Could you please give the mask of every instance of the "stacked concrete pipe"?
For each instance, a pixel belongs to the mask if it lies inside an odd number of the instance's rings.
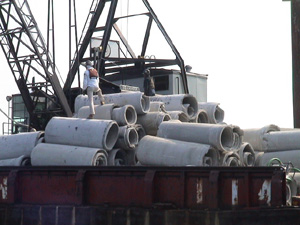
[[[199,110],[198,111],[195,117],[190,119],[189,122],[200,123],[208,123],[209,119],[208,121],[208,116],[206,111],[201,109]]]
[[[111,166],[124,166],[129,164],[128,161],[128,159],[126,153],[123,149],[116,148],[108,152],[108,165]]]
[[[135,124],[137,119],[137,115],[134,107],[130,105],[126,105],[121,107],[119,107],[113,104],[106,104],[104,105],[97,105],[93,108],[95,108],[95,112],[94,119],[111,120],[115,120],[120,126],[129,125]],[[89,116],[90,112],[89,106],[84,106],[79,109],[79,110],[76,117],[79,118],[86,118]]]
[[[148,112],[150,108],[150,104],[149,97],[144,95],[142,92],[121,92],[123,93],[108,94],[104,95],[106,105],[107,104],[114,104],[119,106],[132,105],[135,109],[137,114],[144,114]],[[77,114],[80,108],[84,106],[88,106],[89,104],[88,97],[85,95],[78,95],[75,100],[74,109],[74,113]],[[98,96],[94,96],[94,104],[96,105],[100,105],[100,100]]]
[[[37,144],[39,141],[39,139],[43,137],[44,133],[42,132],[29,132],[27,133],[23,133],[11,135],[4,135],[0,136],[0,160],[7,159],[17,158],[21,156],[29,157],[33,149]]]
[[[196,116],[198,111],[198,103],[196,99],[193,95],[185,94],[180,94],[176,95],[160,95],[152,96],[150,97],[150,101],[159,102],[163,102],[167,111],[182,111],[186,113],[190,118],[192,118]]]
[[[147,135],[152,135],[156,136],[159,125],[164,121],[168,121],[172,119],[171,118],[168,114],[161,112],[149,112],[146,114],[142,115],[138,115],[137,122],[139,124],[141,124],[146,132]]]
[[[24,155],[17,158],[8,159],[0,160],[0,166],[30,166],[31,164],[30,157],[24,156]]]
[[[246,166],[247,167],[256,165],[255,164],[255,153],[252,147],[249,143],[242,143],[242,144],[238,150],[237,152],[238,152],[240,160],[242,166]]]
[[[114,146],[118,138],[118,134],[119,128],[118,124],[114,121],[110,120],[103,120],[91,119],[93,120],[75,118],[53,117],[48,123],[45,130],[45,142],[48,143],[66,145],[80,146],[84,147],[97,148],[107,150],[111,150]]]
[[[217,166],[219,159],[218,151],[213,148],[209,145],[187,142],[175,140],[167,139],[148,135],[141,139],[137,149],[137,158],[139,162],[143,165],[164,166]]]
[[[271,124],[261,128],[243,129],[244,133],[242,140],[243,142],[247,142],[251,144],[251,145],[255,151],[264,151],[268,149],[267,140],[266,142],[265,135],[271,133],[271,132],[280,131],[280,129],[278,126]]]
[[[33,150],[31,154],[31,162],[33,166],[107,166],[107,154],[104,150],[97,148],[93,148],[77,146],[65,145],[57,144],[39,143]]]
[[[115,145],[115,148],[120,148],[128,150],[133,150],[136,146],[137,145],[139,140],[138,133],[134,127],[132,126],[122,126],[120,127],[119,128],[119,132],[117,141]]]
[[[207,112],[208,118],[208,123],[216,124],[218,123],[222,123],[224,119],[224,111],[219,107],[219,103],[209,102],[198,102],[198,108]]]
[[[193,142],[203,144],[211,145],[215,148],[222,151],[230,150],[232,146],[233,142],[233,132],[230,126],[215,124],[188,123],[165,122],[161,122],[157,135],[163,138],[172,139],[189,142]]]
[[[264,154],[261,154],[257,160],[258,162],[257,161],[258,166],[267,166],[271,159],[277,158],[281,160],[284,164],[292,163],[294,167],[299,168],[300,168],[300,151],[299,149],[297,150],[288,150],[280,151],[264,152]]]
[[[222,163],[219,163],[223,166],[236,167],[241,165],[239,156],[236,152],[232,151],[228,151],[224,152],[221,152],[221,158],[220,162]]]

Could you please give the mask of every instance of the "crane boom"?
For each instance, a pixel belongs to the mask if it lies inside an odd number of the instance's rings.
[[[28,112],[30,116],[30,122],[32,127],[42,130],[44,126],[37,120],[45,115],[49,116],[60,115],[73,116],[57,76],[57,71],[52,61],[52,57],[46,48],[45,42],[30,9],[26,0],[17,1],[15,0],[5,0],[0,2],[0,44],[19,89]],[[41,97],[47,98],[45,110],[40,110],[37,106]]]

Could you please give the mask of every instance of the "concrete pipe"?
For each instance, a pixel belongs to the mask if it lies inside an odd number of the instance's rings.
[[[180,94],[176,95],[161,95],[151,96],[150,99],[151,103],[152,101],[156,102],[159,101],[164,103],[165,105],[165,109],[168,111],[182,111],[186,113],[190,118],[192,118],[196,116],[198,111],[198,104],[196,99],[193,95],[187,94]]]
[[[163,112],[167,113],[166,112],[165,106],[163,102],[150,102],[150,108],[149,112]]]
[[[33,166],[107,166],[107,153],[103,150],[98,148],[94,148],[75,146],[54,144],[40,143],[33,150],[31,154],[31,162]]]
[[[221,165],[223,166],[236,167],[241,165],[239,156],[236,152],[232,151],[228,151],[226,152],[222,152],[221,155]]]
[[[224,119],[224,111],[219,107],[219,103],[209,102],[198,102],[198,108],[206,111],[208,116],[208,122],[213,124],[222,123]]]
[[[132,150],[125,150],[126,154],[127,165],[131,166],[135,166],[137,163],[138,162],[136,154],[136,149],[138,148],[136,148]]]
[[[232,146],[233,142],[233,132],[231,127],[223,125],[215,124],[188,123],[164,122],[160,124],[159,129],[157,135],[164,138],[190,142],[192,142],[210,145],[219,150],[230,150]]]
[[[148,113],[150,108],[150,104],[149,97],[142,94],[144,93],[141,92],[121,92],[123,93],[110,94],[104,95],[106,105],[107,104],[115,104],[119,106],[132,105],[135,109],[137,114],[143,114]],[[79,109],[84,106],[88,106],[89,104],[87,95],[78,95],[75,100],[74,109],[74,114],[78,113]],[[96,94],[94,97],[94,101],[95,105],[100,105],[100,100]]]
[[[242,142],[246,142],[250,143],[254,150],[257,151],[264,151],[268,149],[268,147],[265,138],[265,134],[267,134],[276,131],[280,131],[280,128],[277,126],[272,124],[270,125],[265,126],[261,128],[259,128],[243,129],[244,133],[242,140]]]
[[[266,152],[262,155],[261,155],[258,163],[260,164],[257,166],[267,166],[269,163],[271,159],[276,158],[280,159],[282,163],[286,164],[288,163],[292,163],[294,167],[299,168],[300,168],[300,150],[283,150],[285,151],[280,151]]]
[[[135,148],[138,143],[139,139],[138,137],[138,133],[134,127],[128,126],[123,126],[119,127],[119,133],[117,141],[115,145],[115,148],[120,148],[128,150],[131,150]]]
[[[255,166],[260,166],[262,157],[264,154],[264,152],[258,151],[254,151],[255,153]]]
[[[112,104],[106,104],[104,105],[96,105],[94,106],[95,112],[94,119],[112,120],[112,115],[113,109],[117,107],[116,105]],[[77,114],[77,118],[86,118],[88,117],[90,113],[90,109],[89,106],[84,106],[79,109]]]
[[[276,131],[264,134],[263,138],[266,145],[266,151],[274,151],[289,150],[300,149],[300,133],[299,129],[294,129],[296,130],[282,131]]]
[[[116,122],[111,120],[105,120],[72,118],[58,117],[53,117],[48,123],[45,130],[45,142],[47,143],[67,145],[79,146],[104,149],[107,150],[111,150],[115,144],[118,138],[118,132],[119,128]]]
[[[240,148],[242,144],[242,137],[244,133],[242,129],[239,129],[241,128],[235,125],[230,125],[233,131],[233,143],[232,150],[236,150]]]
[[[168,111],[167,113],[169,114],[172,120],[178,120],[182,122],[189,122],[190,120],[189,116],[185,113],[182,111]]]
[[[140,124],[134,124],[133,126],[137,132],[138,134],[138,141],[140,141],[145,135],[146,137],[146,132],[142,125]]]
[[[167,114],[160,112],[149,112],[149,113],[142,115],[138,115],[137,122],[139,124],[141,124],[146,132],[147,135],[152,135],[156,136],[159,125],[164,121],[168,121],[171,120],[171,117]]]
[[[208,123],[208,116],[206,111],[204,110],[198,110],[198,111],[197,115],[193,118],[189,120],[191,121],[188,122],[199,123]]]
[[[238,151],[239,157],[240,157],[241,165],[244,166],[250,167],[255,165],[255,155],[254,151],[252,147],[249,143],[243,143],[240,147]]]
[[[22,133],[10,135],[4,135],[0,136],[0,160],[4,159],[8,159],[17,158],[23,155],[27,157],[29,157],[33,148],[36,146],[40,138],[42,138],[44,134],[43,132],[30,132],[26,133]]]
[[[126,152],[122,149],[112,149],[112,150],[108,152],[108,165],[111,166],[124,166],[128,165]]]
[[[189,166],[187,165],[196,166],[217,166],[219,158],[218,151],[208,145],[181,141],[161,138],[148,135],[147,134],[140,142],[137,149],[137,158],[139,162],[143,165],[164,166]]]
[[[24,156],[24,155],[17,158],[8,159],[0,160],[0,166],[31,166],[31,164],[30,157]]]
[[[112,120],[114,120],[117,122],[119,126],[132,125],[136,123],[137,119],[137,114],[134,107],[131,105],[126,105],[119,108],[114,108],[112,112]]]
[[[121,92],[123,93],[110,94],[104,95],[105,101],[107,103],[114,103],[120,106],[128,105],[132,105],[135,109],[137,114],[144,114],[148,112],[149,112],[150,106],[150,101],[148,96],[143,95],[143,93],[141,92]]]
[[[126,106],[119,107],[113,104],[106,104],[104,105],[97,105],[93,108],[95,108],[95,114],[94,119],[110,120],[114,120],[121,126],[135,124],[137,119],[137,115],[135,110],[133,106],[129,105],[124,105]],[[79,109],[77,116],[77,118],[86,118],[90,115],[90,110],[89,106],[84,106]]]

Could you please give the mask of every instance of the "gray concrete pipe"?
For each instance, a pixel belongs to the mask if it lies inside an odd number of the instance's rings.
[[[138,134],[138,141],[140,141],[145,135],[146,137],[146,132],[142,125],[140,124],[134,124],[133,126],[137,132]]]
[[[190,122],[199,123],[208,123],[208,116],[206,111],[201,109],[202,110],[198,110],[198,112],[196,116],[194,118],[190,119],[189,123]]]
[[[152,102],[151,100],[150,105],[149,113],[150,112],[166,112],[165,106],[163,102]]]
[[[224,119],[224,110],[219,107],[219,103],[209,102],[198,102],[198,108],[206,111],[208,116],[208,122],[212,124],[222,123]]]
[[[168,114],[161,112],[149,112],[149,113],[142,115],[138,115],[137,119],[137,123],[142,125],[147,135],[152,135],[156,136],[159,125],[164,121],[168,121],[172,119],[171,118]]]
[[[198,111],[198,103],[196,99],[193,95],[187,94],[180,94],[176,95],[161,95],[151,96],[150,99],[151,103],[152,101],[156,102],[159,101],[164,103],[165,105],[165,109],[168,111],[182,111],[186,113],[190,118],[192,118],[196,116]]]
[[[123,126],[119,127],[119,132],[117,141],[114,148],[120,148],[128,150],[133,150],[136,146],[137,145],[139,140],[138,133],[134,127],[130,126]]]
[[[143,165],[164,166],[189,166],[187,165],[196,166],[217,166],[219,158],[218,151],[207,145],[181,141],[168,139],[147,135],[140,141],[137,150],[137,158],[139,162]]]
[[[238,150],[239,158],[240,156],[241,165],[244,166],[250,167],[255,165],[255,153],[252,147],[249,143],[242,143],[242,144]]]
[[[215,124],[188,123],[164,122],[160,124],[159,129],[157,135],[164,138],[190,142],[192,142],[204,144],[211,145],[217,149],[223,151],[231,149],[233,142],[233,132],[231,127],[223,125]]]
[[[53,117],[48,123],[45,130],[45,142],[47,143],[67,145],[79,146],[104,149],[107,150],[111,150],[115,144],[118,138],[118,134],[119,126],[115,121],[109,120],[85,119],[75,118],[57,117]]]
[[[190,120],[189,116],[184,112],[182,111],[168,111],[167,113],[169,114],[172,120],[178,120],[182,122],[189,122]]]
[[[289,150],[300,149],[300,133],[299,129],[294,129],[296,130],[282,131],[276,131],[264,134],[263,138],[266,145],[266,151],[274,151]]]
[[[147,113],[150,109],[150,101],[148,96],[146,96],[141,92],[121,92],[123,93],[110,94],[104,95],[105,101],[107,103],[113,103],[120,106],[128,105],[132,105],[135,108],[136,112],[138,115]]]
[[[233,143],[232,150],[236,150],[240,148],[242,144],[242,138],[244,133],[242,129],[239,129],[241,128],[235,125],[228,125],[232,127],[233,133]]]
[[[31,162],[33,166],[107,166],[107,153],[103,150],[98,148],[94,148],[75,146],[54,144],[40,143],[33,150],[31,154]]]
[[[220,162],[222,163],[219,163],[223,166],[236,167],[241,165],[240,159],[239,156],[236,152],[232,151],[227,151],[225,152],[221,152],[221,158]]]
[[[267,143],[265,139],[265,134],[267,134],[276,131],[280,131],[280,128],[277,126],[272,124],[270,125],[265,126],[261,128],[259,128],[243,129],[244,133],[242,140],[242,142],[246,142],[250,143],[254,150],[257,151],[264,151],[268,149]]]
[[[271,159],[276,158],[280,159],[284,164],[291,163],[292,163],[294,167],[299,168],[300,168],[300,150],[283,150],[285,151],[281,151],[265,152],[264,154],[260,155],[260,158],[256,160],[258,160],[258,166],[267,166]]]
[[[115,120],[120,126],[129,125],[135,124],[137,119],[137,115],[135,110],[133,106],[129,105],[124,105],[126,106],[119,107],[113,104],[107,104],[103,105],[97,105],[93,108],[95,108],[95,114],[94,119],[111,120]],[[77,114],[77,118],[86,118],[90,115],[90,110],[89,106],[84,106],[79,109],[79,110]]]
[[[104,105],[96,105],[94,106],[95,112],[94,119],[112,120],[112,115],[113,109],[117,107],[116,105],[112,104],[106,104]],[[88,117],[90,113],[90,109],[89,106],[84,106],[79,109],[77,114],[76,115],[77,118],[86,118]]]
[[[126,153],[127,165],[131,166],[135,166],[136,165],[138,161],[136,155],[136,149],[138,148],[136,148],[132,150],[125,150]]]
[[[103,95],[105,99],[105,103],[108,104],[114,104],[119,106],[132,105],[135,109],[137,114],[144,114],[148,112],[149,112],[150,106],[150,101],[148,96],[144,96],[142,92],[123,92],[121,93],[109,94]],[[89,104],[87,95],[78,95],[75,100],[74,109],[74,113],[77,114],[80,108],[84,106],[88,106]],[[96,105],[100,105],[100,100],[96,94],[94,97],[94,104]]]
[[[122,149],[112,149],[112,150],[108,152],[108,165],[111,166],[124,166],[128,165],[126,152]]]
[[[8,159],[0,160],[0,166],[31,166],[30,157],[24,156],[24,155],[17,158]]]
[[[4,135],[0,136],[0,160],[4,159],[8,159],[17,158],[23,155],[26,156],[30,156],[32,150],[37,144],[40,138],[42,138],[44,134],[43,132],[30,132],[26,133],[22,133],[10,135]]]

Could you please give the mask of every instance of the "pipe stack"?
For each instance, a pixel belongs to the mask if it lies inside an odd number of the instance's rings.
[[[28,133],[23,133],[11,135],[4,135],[0,136],[0,166],[29,166],[31,165],[30,161],[30,157],[31,153],[35,147],[43,137],[44,136],[44,132],[30,132]]]

